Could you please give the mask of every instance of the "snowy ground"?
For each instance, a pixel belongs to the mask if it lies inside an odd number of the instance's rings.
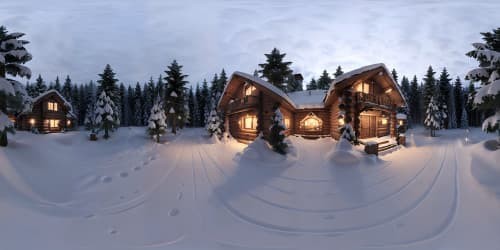
[[[408,146],[378,157],[361,156],[343,165],[331,160],[329,151],[336,147],[336,142],[328,138],[313,140],[291,137],[296,153],[285,157],[261,149],[258,142],[245,150],[246,145],[233,142],[225,144],[212,144],[200,129],[187,129],[177,136],[168,136],[166,144],[156,144],[145,137],[143,128],[122,128],[108,141],[89,142],[82,131],[63,134],[33,135],[23,131],[11,137],[9,147],[0,149],[0,249],[18,250],[133,249],[483,249],[498,249],[500,244],[500,153],[485,150],[483,140],[494,137],[474,129],[467,137],[463,130],[437,131],[439,137],[431,138],[421,128],[407,133]]]

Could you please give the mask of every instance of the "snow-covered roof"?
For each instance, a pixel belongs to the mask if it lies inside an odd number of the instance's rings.
[[[294,108],[297,108],[294,103],[285,92],[268,82],[267,82],[262,79],[258,77],[256,77],[250,74],[244,73],[239,71],[235,71],[231,76],[228,82],[229,84],[234,76],[239,76],[241,77],[252,81],[258,85],[272,92],[281,97],[291,104]],[[225,94],[227,87],[230,85],[228,84],[227,83],[223,92]],[[222,98],[221,98],[218,105],[219,105]]]
[[[380,67],[384,69],[386,72],[387,76],[391,79],[394,84],[395,87],[405,103],[406,103],[406,100],[402,92],[397,83],[393,78],[392,75],[385,65],[384,63],[376,63],[378,64],[373,64],[362,67],[359,68],[345,73],[337,77],[337,78],[333,80],[331,85],[324,100],[327,100],[333,91],[335,87],[335,85],[347,79],[352,77]]]
[[[73,112],[72,106],[71,103],[66,100],[57,90],[53,89],[52,89],[42,93],[35,98],[33,100],[33,104],[37,102],[44,97],[49,94],[54,93],[60,97],[63,101],[65,106],[68,107],[68,112],[71,116],[76,117],[76,116]]]
[[[396,119],[402,119],[406,120],[407,119],[407,115],[402,113],[397,113],[396,115]]]
[[[307,90],[305,91],[301,91],[291,92],[287,94],[293,102],[298,109],[313,108],[323,108],[324,106],[323,98],[324,98],[326,94],[326,90]]]

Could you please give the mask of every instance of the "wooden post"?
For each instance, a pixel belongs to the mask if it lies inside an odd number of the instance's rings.
[[[259,100],[258,111],[257,118],[258,116],[257,125],[257,134],[260,134],[264,130],[263,126],[264,122],[263,105],[263,95],[262,91],[259,91]]]
[[[394,107],[390,113],[390,136],[392,137],[396,137],[397,133],[397,125],[396,112],[396,108]]]

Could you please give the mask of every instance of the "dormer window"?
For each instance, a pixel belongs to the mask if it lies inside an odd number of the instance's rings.
[[[49,101],[48,104],[48,110],[51,111],[58,111],[58,103],[56,102]]]
[[[247,84],[246,86],[245,84],[244,92],[244,96],[251,96],[254,92],[256,90],[255,86],[251,85],[252,84]]]
[[[323,121],[317,116],[313,113],[311,111],[305,118],[300,121],[300,126],[303,131],[321,131],[322,129]]]

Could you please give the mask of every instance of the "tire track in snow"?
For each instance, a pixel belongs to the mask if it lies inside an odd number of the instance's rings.
[[[387,224],[409,213],[418,207],[428,196],[434,187],[442,171],[448,150],[447,146],[444,151],[444,156],[442,160],[437,174],[435,174],[430,187],[415,201],[408,207],[402,211],[389,217],[383,219],[383,220],[372,223],[368,225],[347,227],[340,229],[309,229],[292,227],[276,225],[253,218],[244,214],[220,197],[217,198],[228,212],[241,220],[253,225],[273,231],[285,232],[300,233],[323,234],[327,233],[336,236],[342,235],[343,233],[361,231]],[[429,164],[426,164],[426,166],[418,172],[421,173]],[[417,178],[415,177],[410,181],[412,182]],[[434,152],[433,156],[437,154]],[[217,193],[216,189],[213,190]],[[427,163],[431,161],[430,159]]]
[[[366,246],[366,248],[380,248],[407,247],[423,243],[429,242],[433,240],[437,239],[446,233],[451,227],[455,220],[458,213],[460,189],[459,184],[459,178],[457,150],[455,148],[454,153],[453,163],[454,175],[454,179],[453,200],[450,212],[445,220],[435,231],[428,234],[429,236],[424,237],[410,241],[400,242],[394,244],[380,245],[374,245]]]

